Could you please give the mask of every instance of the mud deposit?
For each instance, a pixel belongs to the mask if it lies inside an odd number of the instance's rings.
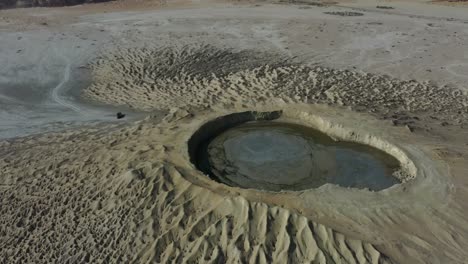
[[[201,146],[197,159],[199,168],[214,179],[231,186],[275,191],[288,190],[302,190],[319,187],[326,183],[330,183],[345,187],[366,188],[377,191],[390,187],[399,181],[391,175],[399,168],[398,160],[381,151],[364,145],[349,142],[337,141],[323,133],[305,126],[281,122],[253,121],[229,129]]]

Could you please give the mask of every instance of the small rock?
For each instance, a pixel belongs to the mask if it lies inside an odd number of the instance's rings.
[[[126,115],[121,112],[118,112],[116,115],[117,119],[121,119],[125,117]]]

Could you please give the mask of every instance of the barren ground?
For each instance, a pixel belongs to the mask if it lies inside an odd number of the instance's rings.
[[[272,263],[466,263],[468,245],[467,200],[468,150],[468,9],[464,4],[386,1],[346,1],[334,4],[300,3],[178,2],[118,2],[62,8],[0,10],[0,133],[0,258],[9,263],[35,262],[153,262]],[[309,125],[347,140],[358,141],[384,149],[409,166],[415,165],[414,178],[381,192],[347,189],[329,184],[309,191],[274,193],[228,187],[210,180],[195,169],[189,161],[187,141],[201,124],[219,116],[245,110],[285,110],[284,120]],[[117,110],[128,114],[124,120],[115,120]]]

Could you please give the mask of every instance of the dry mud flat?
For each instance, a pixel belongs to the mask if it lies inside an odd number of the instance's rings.
[[[411,81],[402,81],[382,76],[301,64],[276,54],[261,53],[251,50],[236,51],[205,46],[122,49],[110,51],[92,64],[94,83],[83,92],[86,97],[112,104],[125,104],[144,110],[172,109],[163,121],[151,116],[130,125],[100,126],[1,142],[0,229],[1,257],[8,262],[86,262],[274,263],[463,263],[467,257],[468,237],[466,214],[466,143],[467,97],[459,90]],[[409,172],[403,183],[379,192],[343,188],[328,184],[319,188],[298,192],[267,192],[226,186],[210,179],[194,167],[190,155],[195,136],[202,125],[221,116],[250,110],[259,111],[282,111],[281,120],[313,127],[341,139],[364,143],[381,149],[396,157]],[[249,117],[254,119],[259,116],[252,112]]]

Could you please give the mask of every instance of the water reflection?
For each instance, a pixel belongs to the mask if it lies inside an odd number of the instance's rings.
[[[345,187],[366,188],[376,191],[385,189],[399,182],[392,174],[399,169],[399,162],[393,157],[377,149],[365,145],[348,142],[336,141],[325,134],[305,126],[273,121],[258,121],[243,124],[227,130],[202,146],[198,154],[198,161],[200,169],[215,179],[228,185],[242,187],[276,191],[285,190],[301,190],[315,188],[327,183],[331,183]]]

